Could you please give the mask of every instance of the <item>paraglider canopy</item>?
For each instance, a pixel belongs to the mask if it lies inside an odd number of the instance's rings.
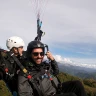
[[[45,34],[46,33],[41,30],[42,22],[40,19],[43,17],[46,6],[48,2],[48,0],[32,0],[32,3],[33,9],[35,13],[37,21],[37,37],[35,37],[35,40],[40,41],[41,41],[41,36]]]
[[[38,19],[39,17],[39,19],[43,17],[46,6],[49,0],[32,0],[32,6],[34,11],[37,18]]]

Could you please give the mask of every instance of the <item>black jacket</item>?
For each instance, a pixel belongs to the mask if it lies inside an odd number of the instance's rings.
[[[12,91],[17,91],[17,81],[19,69],[19,67],[12,57],[10,56],[10,52],[6,52],[0,51],[0,79],[4,80],[8,86],[11,91],[14,92]],[[23,58],[24,59],[22,55],[22,57],[18,56],[19,57],[15,57],[17,58],[21,61],[19,62],[23,62]]]
[[[59,73],[59,69],[56,61],[54,61],[56,60],[52,61],[49,63],[44,62],[41,64],[36,66],[36,65],[32,63],[34,62],[27,61],[25,64],[23,63],[26,68],[30,73],[32,77],[33,83],[34,81],[36,85],[39,89],[42,95],[40,96],[48,96],[52,94],[56,93],[56,88],[54,87],[58,87],[58,83],[59,83],[56,77],[54,76],[57,75]],[[18,92],[19,96],[39,96],[38,93],[38,92],[34,86],[35,85],[30,84],[30,82],[26,76],[22,71],[20,74],[19,72],[18,83]],[[54,84],[57,86],[53,86],[52,81],[54,81]],[[49,74],[51,75],[48,75]]]

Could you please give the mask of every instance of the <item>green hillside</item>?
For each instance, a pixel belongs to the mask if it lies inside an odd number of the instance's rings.
[[[68,74],[64,73],[61,72],[58,76],[61,82],[63,82],[73,80],[80,80],[82,83],[83,84],[88,96],[96,96],[96,80],[92,79],[82,79]]]
[[[7,88],[5,83],[3,82],[5,81],[0,80],[0,96],[12,96],[12,95],[8,88]]]

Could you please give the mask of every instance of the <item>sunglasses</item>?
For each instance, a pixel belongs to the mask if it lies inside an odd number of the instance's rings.
[[[34,52],[32,53],[34,56],[38,56],[40,53],[40,56],[44,56],[44,52]]]

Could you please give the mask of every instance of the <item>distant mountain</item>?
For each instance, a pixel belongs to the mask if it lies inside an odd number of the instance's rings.
[[[65,59],[61,59],[61,57],[60,56],[59,60],[55,59],[58,61],[58,65],[61,72],[67,73],[71,75],[79,77],[85,79],[90,79],[91,78],[96,80],[96,64],[86,64],[80,63],[76,63],[73,61],[72,61],[69,59],[63,58]]]
[[[92,78],[96,80],[96,69],[95,69],[91,67],[91,68],[84,66],[83,67],[79,65],[80,66],[76,66],[79,64],[66,63],[62,63],[58,62],[59,68],[61,72],[63,72],[76,76],[84,79],[87,78]]]
[[[76,74],[74,75],[83,79],[95,79],[96,81],[96,72],[88,73],[89,72],[85,73],[83,72],[79,72]]]

